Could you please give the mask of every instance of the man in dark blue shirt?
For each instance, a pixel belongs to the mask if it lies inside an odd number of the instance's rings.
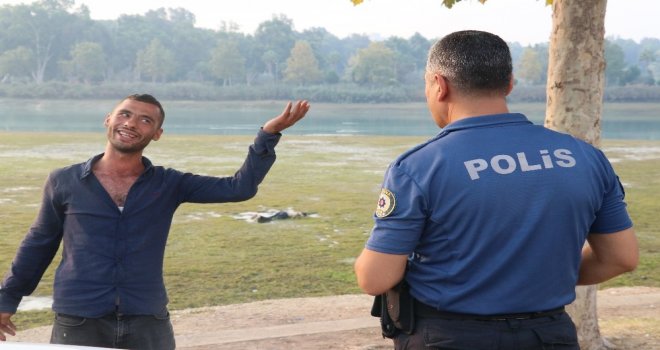
[[[104,152],[85,162],[53,171],[47,179],[40,211],[19,249],[0,290],[0,340],[6,340],[5,333],[14,335],[16,329],[10,319],[23,297],[32,293],[63,241],[62,260],[55,273],[53,310],[57,313],[50,343],[138,349],[172,349],[176,346],[166,305],[168,301],[162,271],[165,246],[174,213],[179,205],[186,202],[203,203],[237,202],[252,198],[275,160],[275,147],[283,131],[304,117],[310,107],[306,100],[288,104],[280,115],[267,122],[260,130],[241,168],[231,177],[202,176],[153,165],[142,154],[148,144],[159,139],[163,131],[164,112],[160,103],[151,95],[130,95],[120,102],[105,119],[108,141]]]

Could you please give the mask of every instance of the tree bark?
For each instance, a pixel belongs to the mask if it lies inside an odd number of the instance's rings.
[[[604,84],[605,61],[604,56],[604,23],[606,0],[555,0],[553,4],[552,29],[550,40],[547,88],[547,106],[545,120],[546,127],[571,134],[596,146],[600,145],[601,118]]]
[[[547,88],[547,104],[545,120],[545,127],[571,134],[597,147],[600,145],[602,103],[603,99],[605,62],[604,57],[604,22],[607,0],[553,0],[552,29],[550,40]],[[576,287],[577,299],[568,307],[568,311],[576,324],[581,348],[585,350],[598,350],[607,348],[599,330],[596,306],[596,296],[597,286]]]

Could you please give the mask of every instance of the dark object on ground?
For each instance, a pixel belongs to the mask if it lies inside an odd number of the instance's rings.
[[[294,218],[298,218],[305,217],[309,214],[304,212],[290,211],[278,211],[274,213],[266,213],[268,214],[260,213],[256,214],[256,221],[259,223],[265,223],[269,222],[273,220],[280,220]]]

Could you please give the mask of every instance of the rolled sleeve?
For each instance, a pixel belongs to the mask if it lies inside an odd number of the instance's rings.
[[[17,296],[13,295],[7,290],[0,289],[0,312],[3,312],[15,314],[17,311],[18,306],[22,300],[22,296]]]
[[[281,133],[272,134],[260,129],[258,132],[256,137],[252,146],[255,152],[260,155],[269,155],[275,153],[275,147],[278,143],[281,137]]]

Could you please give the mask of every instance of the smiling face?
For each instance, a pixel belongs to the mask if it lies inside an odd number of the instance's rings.
[[[163,131],[161,127],[162,117],[160,110],[158,106],[147,103],[129,99],[124,99],[106,118],[104,124],[107,129],[107,134],[108,140],[113,149],[122,153],[139,153],[153,140],[155,141],[159,139]]]

